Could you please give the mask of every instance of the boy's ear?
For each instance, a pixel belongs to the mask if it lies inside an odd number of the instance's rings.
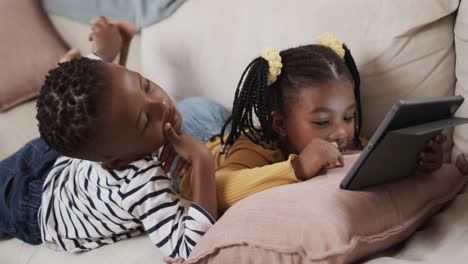
[[[101,164],[102,168],[106,169],[107,170],[114,170],[119,169],[129,164],[129,161],[124,159],[118,158],[113,158],[103,161]]]
[[[272,127],[276,134],[277,134],[281,137],[279,138],[283,138],[287,136],[287,132],[286,128],[284,115],[278,112],[274,111],[273,113],[272,111]]]

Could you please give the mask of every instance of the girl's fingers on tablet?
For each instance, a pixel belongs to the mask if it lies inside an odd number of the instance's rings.
[[[442,158],[439,154],[424,152],[425,153],[420,153],[419,158],[419,159],[425,163],[436,162],[442,162]]]
[[[432,162],[426,163],[421,161],[418,165],[418,170],[427,173],[432,172],[440,168],[442,164],[437,162]]]

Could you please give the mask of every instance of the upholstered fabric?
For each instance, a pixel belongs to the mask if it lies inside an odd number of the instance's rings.
[[[235,90],[240,76],[249,62],[267,48],[284,49],[300,45],[315,43],[317,36],[324,32],[331,32],[346,43],[354,56],[362,77],[363,137],[370,138],[391,106],[398,100],[453,95],[455,82],[454,68],[455,56],[453,41],[453,24],[459,0],[441,0],[409,1],[405,0],[381,1],[366,0],[346,1],[339,0],[321,1],[298,0],[293,3],[279,0],[233,1],[200,0],[186,2],[172,16],[158,24],[142,30],[142,72],[158,83],[177,100],[194,95],[204,95],[221,102],[231,108]],[[451,145],[449,139],[445,152],[450,153]]]
[[[468,1],[464,0],[460,4],[457,18],[455,24],[454,38],[455,42],[455,48],[457,56],[456,63],[456,80],[457,78],[455,94],[464,96],[465,102],[458,111],[456,116],[468,117],[468,42]],[[468,125],[455,127],[453,137],[454,144],[452,160],[461,152],[468,153]]]

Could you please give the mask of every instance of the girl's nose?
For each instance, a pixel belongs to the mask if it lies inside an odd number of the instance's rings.
[[[333,129],[329,135],[329,139],[331,142],[335,142],[340,146],[346,145],[345,144],[347,139],[346,130],[344,126],[340,125],[336,125]]]

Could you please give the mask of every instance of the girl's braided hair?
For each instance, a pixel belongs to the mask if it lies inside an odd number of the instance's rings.
[[[220,152],[225,153],[228,147],[232,144],[243,134],[252,141],[257,144],[268,147],[277,142],[277,136],[273,130],[271,116],[272,111],[278,111],[286,114],[297,98],[298,90],[315,83],[325,82],[330,80],[351,81],[354,85],[354,92],[356,103],[354,144],[357,148],[362,148],[359,137],[361,129],[360,75],[350,51],[343,43],[345,52],[344,59],[340,58],[332,49],[321,45],[309,45],[288,49],[280,52],[283,67],[276,81],[270,87],[267,83],[269,68],[268,61],[261,57],[255,58],[244,71],[239,81],[236,91],[231,114],[221,130],[223,136],[227,127],[231,124],[231,130],[226,140],[221,136],[221,142],[223,146]],[[255,115],[259,121],[259,125],[255,123]]]

